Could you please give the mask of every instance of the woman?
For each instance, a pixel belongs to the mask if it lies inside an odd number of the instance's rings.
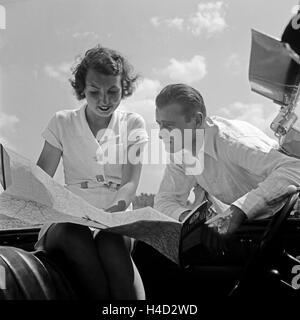
[[[63,110],[56,113],[42,135],[45,139],[45,143],[37,164],[53,178],[61,158],[63,163],[66,187],[96,207],[104,209],[109,212],[123,211],[127,209],[134,198],[141,174],[141,163],[128,158],[129,154],[139,157],[142,149],[148,139],[144,121],[138,114],[118,110],[121,100],[131,95],[138,76],[132,75],[132,69],[127,60],[116,51],[98,46],[87,51],[85,55],[73,71],[74,78],[70,81],[79,100],[86,99],[86,103],[81,108],[73,110]],[[63,256],[70,271],[87,298],[100,299],[144,299],[145,295],[141,279],[130,254],[132,239],[103,231],[95,232],[87,227],[70,223],[58,223],[42,227],[36,248],[45,250],[50,253],[58,253]],[[136,153],[129,152],[131,148],[136,148]]]

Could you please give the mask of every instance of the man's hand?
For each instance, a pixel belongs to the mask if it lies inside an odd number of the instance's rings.
[[[242,210],[232,204],[229,209],[228,209],[223,213],[217,215],[205,222],[211,227],[217,227],[219,234],[229,235],[235,232],[239,227],[247,218],[246,214]],[[271,207],[275,207],[289,197],[292,194],[299,192],[299,187],[293,186],[295,185],[291,185],[286,188],[285,192],[277,197],[266,202],[267,206]],[[295,206],[295,211],[299,210],[299,202]]]
[[[233,205],[232,205],[223,213],[219,214],[212,218],[205,222],[207,223],[209,227],[217,227],[218,232],[221,234],[226,235],[224,234],[229,235],[235,232],[239,227],[247,218],[246,214],[239,208]]]

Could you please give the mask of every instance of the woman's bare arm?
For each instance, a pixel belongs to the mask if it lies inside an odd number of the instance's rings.
[[[122,172],[122,180],[120,188],[117,193],[110,207],[106,209],[106,211],[113,212],[126,210],[135,197],[137,188],[139,183],[142,167],[142,163],[132,164],[128,159],[127,163],[123,165]],[[141,146],[138,152],[139,156],[143,148],[143,146]]]
[[[134,200],[139,181],[141,172],[142,166],[141,164],[125,164],[123,167],[123,176],[121,186],[116,195],[113,202],[111,207],[109,207],[106,211],[114,212],[118,211],[122,211],[126,210],[130,203]]]
[[[49,175],[53,177],[56,171],[61,158],[62,152],[61,150],[53,146],[46,141],[45,142],[43,149],[37,162],[37,165],[42,169]]]

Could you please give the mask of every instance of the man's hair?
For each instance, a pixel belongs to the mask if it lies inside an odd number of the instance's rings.
[[[195,113],[195,112],[199,111],[203,114],[203,118],[207,117],[206,116],[206,110],[205,106],[204,101],[201,95],[197,90],[190,86],[185,84],[172,84],[165,86],[157,96],[155,102],[158,109],[162,108],[172,103],[179,103],[183,109],[183,113],[186,117],[187,121],[190,121],[190,119]]]
[[[139,76],[133,73],[133,68],[127,60],[126,58],[116,51],[98,45],[88,50],[82,58],[79,58],[79,62],[77,64],[73,69],[73,79],[70,79],[71,86],[74,88],[78,100],[84,99],[85,95],[84,93],[86,76],[89,69],[93,69],[105,75],[121,75],[122,94],[122,98],[130,96],[133,92],[135,88],[135,83]]]

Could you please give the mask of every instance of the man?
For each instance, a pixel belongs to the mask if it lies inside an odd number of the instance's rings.
[[[167,150],[172,156],[172,160],[167,166],[158,192],[155,198],[154,207],[165,214],[181,221],[188,214],[186,203],[191,190],[196,187],[198,201],[208,196],[215,203],[219,200],[228,206],[218,216],[209,221],[218,226],[218,231],[223,234],[232,234],[244,220],[264,218],[273,214],[283,204],[275,200],[286,193],[289,185],[300,186],[300,160],[285,155],[277,150],[277,143],[257,128],[243,121],[235,120],[229,120],[219,117],[207,117],[205,105],[201,94],[193,88],[184,84],[173,84],[165,87],[158,95],[156,99],[156,120],[160,128],[160,137],[163,141]],[[290,192],[295,192],[295,188],[291,187]]]

